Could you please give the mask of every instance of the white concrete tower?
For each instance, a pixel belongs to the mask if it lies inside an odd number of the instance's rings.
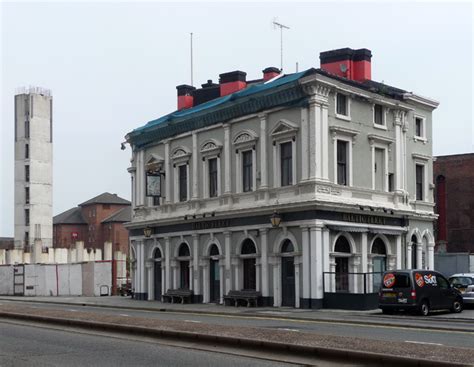
[[[43,247],[52,247],[52,98],[49,90],[30,87],[15,95],[15,227],[15,248],[22,248],[33,245],[35,240],[41,239]]]

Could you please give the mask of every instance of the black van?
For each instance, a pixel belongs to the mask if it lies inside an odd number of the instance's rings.
[[[379,292],[379,308],[381,308],[383,313],[392,313],[397,310],[415,311],[426,317],[431,310],[440,309],[448,309],[452,312],[460,313],[463,309],[463,301],[460,292],[452,286],[444,276],[438,272],[430,270],[414,270],[400,270],[388,271],[383,274],[382,280]]]

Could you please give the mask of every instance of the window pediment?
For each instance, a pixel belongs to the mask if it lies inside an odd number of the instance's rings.
[[[386,144],[390,144],[394,143],[394,139],[380,135],[374,134],[368,134],[367,138],[368,137],[370,144],[372,144],[375,142]]]
[[[233,140],[233,145],[236,147],[247,146],[254,145],[258,139],[258,137],[256,133],[251,130],[245,130],[243,131],[242,131],[237,134],[236,135]]]
[[[203,143],[200,150],[201,154],[205,156],[219,154],[222,148],[222,144],[218,141],[214,139],[210,139]]]
[[[151,154],[147,160],[145,165],[145,169],[148,171],[159,171],[162,167],[164,162],[164,158],[157,154]]]
[[[287,137],[292,137],[296,135],[299,128],[298,125],[288,120],[284,119],[280,119],[270,134],[271,136],[274,140]]]
[[[190,156],[191,156],[191,153],[187,148],[183,147],[178,147],[173,150],[171,156],[171,161],[172,159],[175,163],[179,162],[183,162],[188,161]]]

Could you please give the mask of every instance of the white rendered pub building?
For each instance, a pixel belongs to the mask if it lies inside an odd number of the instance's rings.
[[[439,105],[436,101],[371,80],[371,50],[347,48],[320,53],[321,68],[283,75],[278,68],[266,67],[260,79],[248,80],[245,72],[237,71],[220,74],[219,84],[209,80],[199,89],[185,84],[177,87],[178,109],[130,132],[125,138],[132,148],[131,172],[133,219],[127,226],[130,231],[134,298],[141,300],[159,300],[168,290],[187,289],[192,291],[194,302],[221,303],[230,290],[253,290],[262,296],[260,304],[277,307],[316,308],[326,307],[369,308],[375,304],[381,272],[387,269],[408,268],[433,268],[434,263],[432,162],[432,111]]]

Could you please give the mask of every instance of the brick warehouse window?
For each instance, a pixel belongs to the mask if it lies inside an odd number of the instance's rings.
[[[30,224],[30,211],[29,209],[25,209],[24,211],[25,217],[25,226],[29,226]]]
[[[340,185],[348,185],[347,174],[347,148],[348,142],[338,140],[337,143],[337,183]]]
[[[29,120],[26,120],[25,123],[25,137],[26,139],[30,138],[30,124]]]
[[[31,188],[27,187],[25,189],[25,203],[28,204],[30,203],[30,189]]]
[[[25,159],[29,159],[29,144],[25,144]]]
[[[252,191],[253,185],[253,179],[252,175],[253,171],[253,154],[251,150],[243,152],[242,153],[242,166],[243,192],[247,192]]]
[[[29,165],[25,165],[25,180],[26,182],[30,182],[30,169]]]
[[[422,165],[416,164],[416,200],[420,201],[424,200],[424,166]]]

